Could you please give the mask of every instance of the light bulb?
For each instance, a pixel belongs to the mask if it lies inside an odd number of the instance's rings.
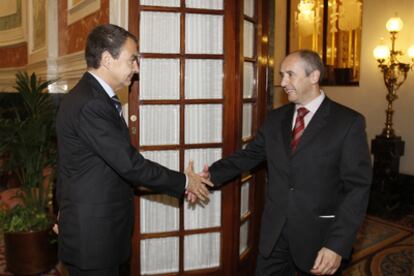
[[[373,53],[374,57],[378,60],[383,60],[387,59],[390,55],[390,50],[388,46],[384,45],[378,45],[373,51]]]
[[[414,59],[414,45],[411,45],[408,49],[407,51],[408,55],[411,59]]]
[[[386,25],[386,29],[390,32],[398,32],[402,30],[403,26],[404,25],[402,19],[398,17],[392,17],[387,21]]]

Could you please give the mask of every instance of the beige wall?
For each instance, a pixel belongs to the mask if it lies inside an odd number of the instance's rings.
[[[360,112],[365,115],[367,122],[367,131],[369,142],[377,135],[380,134],[384,126],[385,120],[386,101],[385,96],[387,91],[375,59],[373,58],[372,51],[379,42],[380,37],[384,37],[387,42],[389,41],[389,35],[385,28],[386,21],[396,13],[401,17],[404,22],[404,28],[398,36],[397,43],[397,49],[406,51],[409,45],[414,44],[414,0],[400,0],[396,1],[382,0],[363,0],[363,20],[361,58],[361,74],[359,87],[325,87],[324,89],[329,97]],[[402,85],[398,91],[399,99],[394,102],[394,128],[397,135],[401,136],[405,142],[405,154],[401,159],[400,168],[399,172],[414,175],[414,71],[410,71],[406,82]],[[276,105],[278,105],[283,97],[277,94]],[[280,5],[279,0],[276,0],[276,10]],[[279,29],[276,28],[275,33],[277,33]],[[279,30],[281,32],[285,30]]]

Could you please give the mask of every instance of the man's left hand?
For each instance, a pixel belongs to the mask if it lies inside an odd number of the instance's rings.
[[[339,267],[341,263],[342,258],[340,255],[333,251],[325,247],[324,247],[319,250],[319,251],[316,259],[312,269],[311,268],[311,273],[317,275],[332,275],[336,272]]]

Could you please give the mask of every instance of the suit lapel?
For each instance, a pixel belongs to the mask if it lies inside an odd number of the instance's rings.
[[[325,98],[321,105],[309,123],[309,124],[305,129],[303,134],[299,142],[295,151],[292,155],[293,156],[297,154],[304,148],[305,148],[308,143],[313,139],[315,135],[319,133],[326,123],[329,116],[330,108],[330,101],[326,96]]]
[[[291,148],[290,146],[292,138],[292,122],[295,109],[295,105],[294,104],[290,104],[290,106],[285,114],[285,116],[282,120],[281,127],[282,125],[282,135],[284,143],[284,147],[286,152],[286,156],[290,156]]]
[[[103,99],[111,106],[114,112],[114,116],[116,116],[121,121],[124,128],[128,129],[128,127],[123,117],[124,116],[119,116],[119,114],[111,99],[103,88],[99,83],[90,73],[86,72],[84,75],[84,78],[89,81],[93,88],[93,92],[95,96]]]

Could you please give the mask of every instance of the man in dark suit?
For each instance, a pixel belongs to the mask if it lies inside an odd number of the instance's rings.
[[[133,227],[133,185],[143,185],[155,191],[161,192],[177,197],[182,197],[185,191],[195,193],[201,199],[208,197],[208,191],[204,184],[210,184],[193,172],[191,164],[186,170],[186,174],[170,170],[146,159],[131,145],[128,128],[122,117],[122,108],[115,93],[119,89],[130,84],[131,77],[138,72],[137,55],[137,40],[132,34],[117,26],[108,24],[96,27],[88,36],[85,54],[88,70],[74,88],[64,98],[60,106],[56,121],[59,156],[57,199],[59,207],[59,257],[66,265],[71,276],[76,275],[117,276],[120,265],[128,260],[130,253],[130,243]]]
[[[282,79],[281,84],[291,103],[271,111],[253,141],[243,150],[237,152],[204,168],[204,177],[210,176],[210,180],[218,186],[243,172],[253,168],[263,161],[267,161],[268,178],[256,271],[256,275],[305,275],[309,274],[324,275],[339,274],[341,261],[350,257],[350,253],[357,231],[363,220],[368,200],[371,180],[371,171],[370,158],[365,131],[365,122],[362,115],[329,99],[319,87],[319,82],[323,73],[323,64],[317,53],[305,50],[300,50],[289,55],[282,61],[280,73]]]

